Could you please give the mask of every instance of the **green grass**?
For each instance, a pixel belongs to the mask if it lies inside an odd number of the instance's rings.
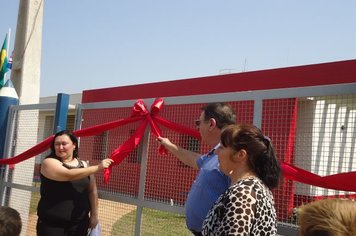
[[[185,221],[185,217],[181,215],[177,214],[160,211],[149,209],[144,208],[142,214],[141,229],[141,233],[140,235],[144,236],[159,235],[157,236],[170,235],[175,235],[179,236],[186,235],[191,235],[189,231],[186,227]],[[134,235],[136,215],[136,211],[132,211],[122,217],[113,225],[111,235]]]

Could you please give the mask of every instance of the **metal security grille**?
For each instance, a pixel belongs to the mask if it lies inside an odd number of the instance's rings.
[[[34,157],[13,166],[6,166],[5,171],[2,176],[0,185],[1,205],[11,206],[20,212],[23,223],[22,235],[36,235],[35,227],[37,220],[37,205],[39,198],[39,179],[38,170],[41,159],[46,153]],[[53,126],[53,121],[47,117],[54,116],[55,104],[44,104],[40,105],[24,105],[11,107],[9,114],[8,134],[5,146],[5,156],[10,157],[15,156],[29,149],[45,139],[52,132]]]
[[[295,165],[311,172],[322,176],[354,171],[356,167],[356,153],[355,149],[356,145],[356,95],[344,95],[339,96],[307,97],[299,100],[298,107],[297,126],[295,144],[295,154],[294,161]],[[295,207],[313,200],[331,197],[338,197],[355,198],[355,193],[328,189],[296,183],[293,202]]]
[[[163,118],[190,128],[195,128],[194,122],[200,115],[202,106],[210,102],[227,102],[236,110],[238,123],[252,123],[259,127],[272,140],[278,159],[318,175],[324,176],[344,172],[355,171],[356,167],[355,153],[356,139],[355,131],[356,115],[356,84],[340,85],[232,93],[166,98],[164,108],[159,114]],[[133,150],[122,163],[113,167],[109,184],[104,184],[102,173],[97,173],[96,178],[99,191],[99,217],[104,235],[191,235],[185,226],[184,205],[188,192],[197,172],[184,165],[171,154],[160,155],[158,151],[159,144],[154,136],[147,129],[144,137],[137,149]],[[298,207],[311,201],[329,197],[356,198],[356,193],[321,188],[291,181],[282,178],[279,187],[273,191],[279,224],[278,233],[282,235],[297,235],[296,212]],[[80,158],[94,164],[107,157],[130,137],[137,127],[138,123],[132,123],[103,132],[94,136],[80,138]],[[108,122],[130,117],[134,100],[84,104],[77,106],[75,129],[90,127]],[[176,144],[193,151],[203,153],[208,151],[209,147],[194,138],[160,127],[162,134]],[[6,194],[5,204],[20,198],[31,199],[38,198],[38,189],[39,183],[30,181],[29,187],[24,194],[25,187],[14,179],[8,179],[3,183],[8,191],[21,191],[17,198],[13,195]],[[24,222],[30,236],[34,226],[35,210],[30,210]],[[28,134],[38,142],[44,140],[35,130]],[[36,200],[30,200],[24,208],[34,209],[37,204]],[[19,128],[27,123],[18,119],[15,126]],[[153,102],[153,98],[144,101],[148,109]],[[26,120],[40,120],[34,115]],[[30,145],[23,145],[23,150],[30,149]],[[33,164],[29,165],[24,163],[27,167],[33,170]],[[43,123],[37,127],[46,127]],[[20,150],[17,145],[15,150]]]

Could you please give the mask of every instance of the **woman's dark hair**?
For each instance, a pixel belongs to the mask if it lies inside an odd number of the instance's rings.
[[[273,147],[269,138],[263,135],[261,131],[256,127],[252,125],[246,124],[241,124],[239,125],[230,125],[223,129],[221,136],[221,144],[226,147],[229,147],[236,151],[243,149],[247,152],[248,158],[248,166],[252,169],[268,188],[273,189],[278,185],[280,176],[281,170],[278,160],[276,159]]]
[[[70,131],[68,130],[64,130],[57,133],[56,133],[51,143],[50,150],[51,148],[51,153],[47,156],[50,157],[56,157],[55,150],[55,140],[58,136],[67,135],[76,146],[74,150],[73,151],[73,157],[77,158],[78,156],[78,141],[77,137]]]
[[[203,106],[201,110],[204,111],[205,121],[207,121],[212,118],[214,118],[216,122],[217,127],[220,129],[228,125],[235,124],[236,122],[236,115],[234,111],[230,105],[223,103],[220,102],[216,103],[210,103],[204,106]]]

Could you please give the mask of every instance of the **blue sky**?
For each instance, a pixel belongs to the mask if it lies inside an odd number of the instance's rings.
[[[88,0],[84,1],[74,0],[46,0],[44,7],[41,76],[41,96],[55,96],[59,93],[78,93],[84,90],[181,79],[215,75],[228,72],[233,73],[345,60],[356,59],[356,1],[306,0],[293,1],[287,0],[254,1],[226,0],[181,0],[177,1],[161,0],[142,1],[132,0],[106,0],[100,1]],[[1,44],[9,28],[12,30],[10,47],[12,51],[15,35],[19,0],[0,0],[1,11],[0,32]]]

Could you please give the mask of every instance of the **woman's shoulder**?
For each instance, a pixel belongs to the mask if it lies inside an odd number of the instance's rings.
[[[81,167],[88,167],[89,165],[89,161],[87,160],[81,160],[78,156],[77,158],[78,162]]]
[[[249,177],[242,179],[237,182],[237,185],[244,186],[250,186],[252,187],[256,185],[259,185],[263,182],[257,177],[252,176],[250,177]]]
[[[261,180],[259,178],[255,177],[248,177],[237,182],[237,183],[230,187],[230,190],[236,193],[236,192],[240,192],[244,194],[252,194],[252,192],[258,193],[259,192],[264,191],[265,187]]]

